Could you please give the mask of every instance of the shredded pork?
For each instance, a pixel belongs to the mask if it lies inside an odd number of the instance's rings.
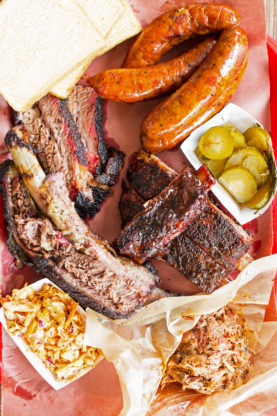
[[[251,365],[251,360],[252,354],[248,344],[248,336],[250,331],[247,327],[245,321],[242,316],[233,311],[230,307],[225,307],[212,314],[202,316],[195,327],[191,330],[184,333],[181,343],[168,362],[166,370],[161,383],[162,389],[170,383],[178,383],[182,385],[183,389],[192,389],[205,394],[210,394],[220,391],[227,391],[234,389],[247,382]]]

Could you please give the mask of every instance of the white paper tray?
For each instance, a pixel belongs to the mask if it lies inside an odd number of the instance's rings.
[[[181,149],[194,168],[199,169],[202,163],[195,153],[199,140],[203,133],[213,126],[218,126],[230,122],[242,132],[244,132],[250,127],[256,124],[262,125],[258,121],[242,108],[234,104],[230,103],[217,114],[205,123],[192,132],[189,137],[185,140],[181,146]],[[259,210],[253,210],[238,204],[224,188],[216,181],[216,184],[210,189],[216,197],[222,204],[236,219],[241,224],[245,224],[263,214],[271,204],[275,195],[277,186],[276,176],[276,165],[275,167],[275,180],[274,189],[270,199],[266,205]]]
[[[20,337],[11,335],[7,330],[7,325],[5,317],[3,307],[0,310],[0,321],[5,329],[9,335],[13,340],[30,363],[41,376],[56,390],[58,390],[66,386],[80,377],[92,369],[89,369],[74,380],[70,381],[62,380],[64,381],[57,381],[52,373],[34,353],[30,350],[26,344]],[[60,288],[48,279],[44,278],[30,285],[32,287],[37,291],[38,291],[42,288],[43,284],[50,284],[55,286],[61,290]],[[84,310],[79,306],[79,311],[85,316]]]

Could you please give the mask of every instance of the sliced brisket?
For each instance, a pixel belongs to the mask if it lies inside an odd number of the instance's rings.
[[[22,123],[27,133],[29,143],[36,153],[40,163],[46,173],[63,172],[72,200],[76,201],[76,207],[81,217],[93,216],[97,213],[103,201],[109,193],[110,188],[116,182],[122,166],[124,154],[113,149],[107,149],[104,137],[103,107],[104,103],[102,99],[96,95],[93,89],[88,87],[75,86],[66,101],[48,94],[30,109],[22,113],[18,113],[14,118],[16,124]]]
[[[86,245],[90,240],[91,246],[77,248],[77,244],[73,243],[63,236],[53,223],[38,210],[12,162],[8,160],[2,168],[1,189],[4,196],[5,208],[5,215],[10,233],[25,255],[45,277],[49,277],[84,307],[89,307],[114,319],[127,317],[143,304],[155,285],[154,276],[141,266],[137,266],[128,260],[118,257],[108,248],[107,244],[92,235],[86,235]],[[73,219],[72,227],[76,227]],[[58,207],[59,200],[55,206]]]
[[[157,196],[148,202],[144,210],[136,215],[124,228],[121,232],[117,240],[117,247],[121,253],[127,255],[141,263],[148,259],[166,254],[170,242],[186,229],[190,222],[197,218],[208,203],[206,191],[202,184],[192,169],[187,168],[178,176]]]

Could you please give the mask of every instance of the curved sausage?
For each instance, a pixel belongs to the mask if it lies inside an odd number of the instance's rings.
[[[240,24],[240,17],[238,11],[227,5],[207,4],[197,4],[184,8],[174,9],[158,17],[141,32],[130,49],[126,58],[122,66],[126,68],[138,68],[158,63],[163,55],[174,46],[184,41],[197,35],[205,35],[218,32],[236,26]]]
[[[176,58],[169,61],[145,68],[125,69],[124,68],[107,70],[99,73],[88,80],[90,84],[99,96],[106,99],[122,102],[132,103],[153,98],[159,97],[168,92],[173,91],[181,85],[181,83],[188,79],[198,67],[214,46],[216,42],[215,38],[209,38],[189,50]]]
[[[184,139],[197,127],[202,124],[219,111],[226,103],[230,98],[236,89],[245,70],[248,56],[248,42],[246,33],[239,27],[232,29],[228,29],[222,32],[219,39],[211,52],[195,73],[176,91],[151,111],[143,122],[141,139],[143,147],[150,152],[160,152],[166,149],[171,149]]]

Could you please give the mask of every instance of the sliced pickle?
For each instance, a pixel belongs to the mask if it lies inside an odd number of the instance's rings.
[[[253,198],[257,191],[257,185],[254,177],[247,169],[240,167],[233,167],[223,172],[223,173],[218,180],[221,185],[224,186],[235,199],[238,203],[245,203]]]
[[[271,192],[271,188],[269,184],[270,183],[267,183],[260,188],[259,188],[257,192],[252,199],[246,202],[245,205],[248,208],[257,210],[262,208],[266,205],[270,198]]]
[[[245,144],[245,138],[243,134],[234,126],[230,123],[227,123],[223,126],[229,131],[230,131],[233,141],[234,145],[234,150],[235,150],[244,146]]]
[[[220,159],[224,159],[230,156],[233,152],[234,146],[231,134],[228,130],[221,126],[215,126],[206,131],[201,137],[198,144],[198,147],[203,156],[209,159],[216,160]]]
[[[271,146],[271,138],[269,134],[266,130],[261,127],[257,126],[253,126],[248,129],[244,134],[246,141],[248,146],[253,146],[259,150],[262,151],[267,151]]]
[[[261,153],[254,147],[245,146],[247,147],[236,150],[232,155],[226,162],[225,169],[228,169],[234,166],[240,166],[250,171],[256,180],[258,187],[266,183],[268,179],[270,174],[267,163],[265,159]]]
[[[208,159],[203,156],[198,148],[197,148],[195,152],[198,157],[202,163],[206,165],[212,174],[215,178],[218,178],[224,170],[225,164],[227,160],[228,159],[224,159],[214,160]]]
[[[224,169],[226,162],[227,159],[220,159],[216,160],[208,160],[208,162],[206,164],[208,168],[213,175],[216,179],[221,175],[224,170]]]

